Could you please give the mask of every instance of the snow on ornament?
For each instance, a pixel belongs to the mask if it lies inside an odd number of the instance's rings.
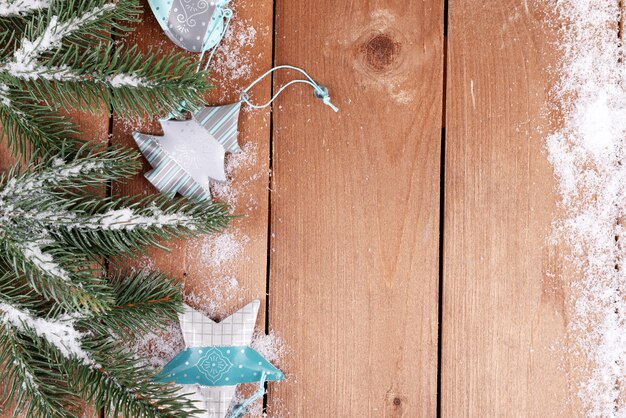
[[[147,0],[157,20],[165,33],[176,45],[192,52],[203,52],[216,47],[220,42],[227,28],[232,15],[232,10],[227,7],[230,0]]]
[[[223,418],[231,411],[230,417],[238,417],[243,415],[250,404],[264,395],[264,382],[283,380],[285,375],[250,346],[260,305],[259,301],[255,300],[218,324],[202,313],[186,305],[185,312],[179,317],[182,332],[186,347],[165,366],[157,379],[166,382],[173,382],[182,386],[181,393],[187,394],[204,413],[203,418]],[[240,405],[231,405],[236,392],[237,385],[244,383],[259,383],[259,391]]]
[[[210,107],[205,107],[192,115],[190,120],[160,120],[164,135],[160,137],[134,132],[134,138],[140,150],[154,169],[146,173],[145,177],[162,193],[172,198],[178,193],[188,198],[203,200],[211,199],[209,180],[225,181],[224,157],[226,152],[236,152],[240,149],[237,140],[237,128],[241,102],[230,105]]]

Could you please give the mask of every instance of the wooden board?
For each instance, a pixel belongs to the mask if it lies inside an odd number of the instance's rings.
[[[309,88],[292,89],[277,101],[274,111],[273,155],[273,182],[271,200],[270,327],[283,337],[294,353],[281,364],[289,375],[285,384],[270,385],[270,415],[302,417],[433,416],[436,410],[440,151],[443,73],[443,1],[436,1],[302,2],[276,0],[276,64],[288,63],[306,68],[321,83],[329,87],[333,101],[342,109],[338,115],[314,99]],[[278,74],[274,90],[297,74]]]
[[[470,0],[451,0],[449,6],[447,110],[446,120],[444,261],[442,343],[442,417],[496,416],[580,416],[575,394],[576,386],[568,387],[569,360],[558,348],[563,344],[567,319],[566,292],[560,248],[548,244],[552,221],[557,217],[553,173],[543,149],[549,122],[546,118],[552,81],[546,69],[556,63],[556,54],[549,46],[557,39],[556,28],[550,30],[544,22],[548,6],[522,0],[488,0],[479,4]]]

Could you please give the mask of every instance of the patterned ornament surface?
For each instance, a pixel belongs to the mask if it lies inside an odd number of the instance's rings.
[[[190,307],[185,305],[185,312],[179,317],[186,348],[166,365],[160,375],[162,381],[172,381],[183,386],[181,393],[190,393],[192,398],[206,413],[203,417],[220,418],[226,416],[236,391],[237,384],[259,382],[263,373],[267,380],[284,380],[284,374],[268,362],[257,352],[250,347],[260,303],[255,300],[229,317],[218,323]]]
[[[210,1],[206,0],[148,0],[151,8],[156,18],[166,35],[177,45],[191,52],[199,52],[209,50],[219,43],[224,29],[224,10],[229,1],[221,0]]]
[[[144,175],[160,192],[172,198],[178,193],[192,199],[211,199],[209,180],[225,181],[224,160],[225,152],[236,152],[240,149],[237,142],[238,130],[238,121],[241,103],[236,103],[231,105],[206,107],[193,114],[190,120],[160,120],[164,136],[156,136],[135,132],[133,136],[140,150],[154,169]]]

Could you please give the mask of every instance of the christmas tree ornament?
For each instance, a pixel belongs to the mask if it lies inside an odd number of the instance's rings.
[[[247,383],[259,383],[262,397],[263,382],[285,379],[283,373],[272,365],[250,346],[260,305],[259,301],[255,300],[229,317],[218,323],[189,306],[185,306],[185,312],[180,315],[180,324],[186,348],[165,365],[158,379],[164,382],[172,382],[183,386],[181,392],[190,393],[193,400],[206,412],[205,417],[220,418],[225,417],[229,410],[238,384]],[[240,416],[251,402],[259,397],[259,392],[242,404],[234,406],[232,416]]]
[[[166,35],[178,46],[190,52],[204,52],[214,48],[219,44],[229,25],[232,14],[232,10],[227,7],[230,0],[147,0],[156,18]]]
[[[177,120],[174,114],[160,121],[165,136],[148,135],[135,132],[133,136],[141,151],[154,169],[144,175],[159,191],[172,198],[178,193],[189,198],[200,199],[210,199],[209,179],[225,182],[224,158],[226,152],[235,153],[240,150],[237,140],[238,136],[238,121],[242,103],[256,109],[268,108],[276,98],[291,85],[304,84],[312,86],[314,96],[337,113],[338,108],[331,103],[328,88],[317,83],[303,70],[297,67],[283,65],[271,69],[258,78],[241,93],[239,102],[223,106],[206,106],[194,112],[189,120]],[[267,102],[259,105],[252,103],[248,92],[272,72],[282,69],[294,70],[303,74],[306,79],[289,81]]]
[[[206,107],[193,114],[190,120],[160,120],[164,135],[158,136],[134,133],[134,138],[140,150],[154,168],[144,175],[160,192],[171,198],[177,193],[189,198],[203,200],[211,199],[209,180],[225,181],[224,160],[225,152],[235,152],[239,150],[237,139],[237,129],[240,107],[240,102],[232,105],[212,107]]]

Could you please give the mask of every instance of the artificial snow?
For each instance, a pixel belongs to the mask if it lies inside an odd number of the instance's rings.
[[[201,290],[186,290],[185,303],[197,307],[208,316],[212,318],[217,319],[225,317],[229,306],[233,306],[235,301],[240,304],[244,302],[243,289],[236,277],[226,274],[213,277],[207,281],[208,287]]]
[[[130,87],[136,88],[137,87],[149,87],[151,84],[151,82],[145,78],[132,74],[127,74],[121,73],[106,79],[108,84],[113,88]]]
[[[43,251],[41,246],[48,244],[48,242],[41,243],[37,242],[28,242],[20,246],[20,248],[25,258],[42,271],[49,275],[60,279],[64,281],[70,281],[71,279],[69,273],[58,264],[54,260],[52,255]]]
[[[5,106],[7,107],[11,106],[11,101],[8,95],[9,95],[9,88],[6,84],[0,83],[0,103]]]
[[[101,214],[97,214],[93,215],[79,223],[65,226],[71,229],[75,228],[78,229],[117,230],[125,230],[172,227],[186,227],[192,230],[196,229],[195,221],[193,217],[182,213],[166,213],[154,205],[147,211],[143,210],[139,213],[131,208],[127,208],[110,210]]]
[[[68,359],[79,359],[83,364],[90,365],[95,365],[89,354],[83,350],[81,344],[84,334],[75,329],[75,324],[76,318],[67,316],[54,320],[47,320],[42,318],[36,317],[25,311],[20,310],[6,303],[0,303],[0,323],[7,323],[14,327],[20,331],[31,331],[55,347]]]
[[[0,0],[0,17],[22,16],[37,10],[42,10],[48,8],[50,4],[50,0]]]
[[[240,203],[245,203],[247,211],[251,211],[257,208],[258,204],[253,194],[249,192],[253,183],[261,179],[264,173],[257,168],[257,158],[258,148],[256,144],[252,142],[248,142],[242,146],[239,152],[227,154],[225,162],[225,172],[227,180],[223,182],[211,181],[210,185],[212,194],[216,198],[225,203],[230,207],[232,211],[241,210]],[[255,170],[252,174],[248,176],[242,174],[251,170]],[[247,197],[247,202],[240,202],[241,199]]]
[[[63,67],[54,68],[41,66],[37,61],[43,54],[59,47],[65,39],[81,29],[83,25],[96,21],[117,6],[113,3],[109,3],[99,7],[92,8],[81,15],[60,23],[58,16],[52,16],[47,26],[41,35],[32,40],[26,38],[22,39],[20,46],[15,52],[12,60],[6,64],[2,70],[9,72],[12,76],[28,80],[41,78],[60,80],[72,80],[78,78],[78,74],[73,74],[70,69]]]
[[[626,376],[626,301],[623,292],[626,287],[626,168],[626,69],[623,47],[618,37],[619,2],[594,0],[560,0],[552,2],[563,25],[561,49],[564,57],[560,65],[560,81],[554,92],[563,116],[563,126],[547,139],[547,151],[556,174],[566,216],[556,223],[556,233],[571,246],[573,264],[581,275],[580,281],[570,283],[575,298],[568,329],[575,344],[571,351],[584,360],[583,380],[578,393],[589,417],[626,416],[626,405],[620,400],[624,395],[622,387]]]
[[[230,261],[240,261],[236,259],[240,254],[245,244],[249,241],[249,237],[245,236],[236,236],[234,232],[226,231],[218,234],[208,235],[203,239],[201,247],[201,257],[204,264],[211,267],[215,270],[220,268],[226,263]]]

